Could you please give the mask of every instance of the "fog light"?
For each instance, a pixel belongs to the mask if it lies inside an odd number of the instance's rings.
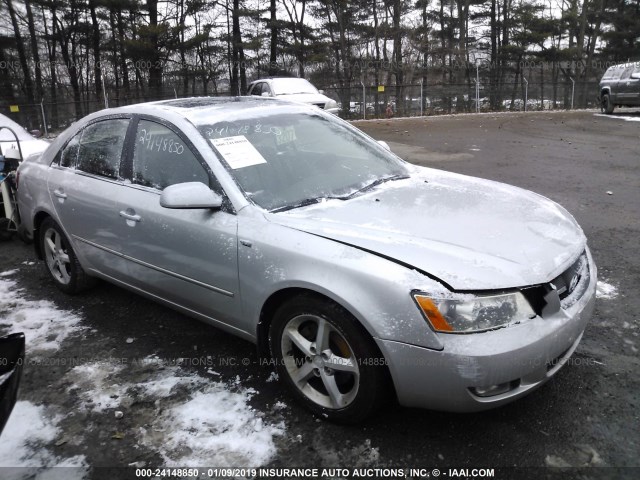
[[[508,382],[484,387],[472,387],[468,389],[475,395],[481,397],[490,397],[506,393],[518,387],[520,382],[519,380],[516,380]]]

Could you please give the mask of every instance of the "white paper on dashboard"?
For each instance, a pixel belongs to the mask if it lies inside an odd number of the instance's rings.
[[[266,159],[259,152],[249,141],[244,135],[210,139],[211,144],[215,147],[232,169],[237,169],[259,164],[267,163]]]

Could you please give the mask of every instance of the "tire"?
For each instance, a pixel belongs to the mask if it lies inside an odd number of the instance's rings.
[[[615,106],[611,101],[610,95],[605,93],[602,97],[601,110],[603,113],[608,114],[612,114],[614,110]]]
[[[40,236],[39,240],[46,270],[60,290],[68,294],[77,294],[95,285],[96,279],[87,275],[84,271],[77,258],[69,241],[57,223],[51,218],[46,218],[40,226]]]
[[[330,301],[308,293],[291,299],[276,311],[271,325],[269,339],[271,351],[281,381],[285,383],[293,396],[315,414],[331,421],[339,423],[358,423],[371,415],[385,403],[391,391],[388,371],[385,362],[374,343],[362,326],[345,309]]]

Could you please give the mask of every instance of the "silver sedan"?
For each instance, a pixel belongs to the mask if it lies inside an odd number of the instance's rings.
[[[105,110],[89,116],[66,130],[39,159],[25,162],[19,168],[18,201],[24,227],[57,287],[72,294],[92,286],[99,279],[107,280],[258,344],[260,354],[269,358],[292,395],[317,414],[334,421],[353,422],[366,418],[393,396],[403,405],[450,411],[476,411],[505,404],[539,387],[558,371],[576,349],[595,304],[596,269],[581,229],[564,208],[534,193],[500,183],[409,165],[348,123],[312,107],[261,98],[200,98],[165,101]]]

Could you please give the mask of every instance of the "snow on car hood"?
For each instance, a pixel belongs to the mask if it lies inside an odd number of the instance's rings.
[[[476,290],[514,288],[548,282],[565,270],[586,247],[586,239],[581,229],[570,214],[559,205],[537,194],[501,183],[418,167],[408,179],[384,183],[367,193],[349,200],[331,200],[307,207],[269,215],[270,221],[371,251],[409,265],[436,277],[456,290]]]

